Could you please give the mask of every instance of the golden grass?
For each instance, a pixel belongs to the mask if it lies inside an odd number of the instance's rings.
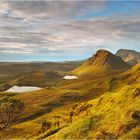
[[[89,117],[85,117],[85,118],[78,121],[74,121],[70,126],[65,128],[61,130],[57,133],[47,138],[49,139],[62,138],[62,139],[69,138],[78,139],[82,138],[93,139],[99,138],[97,139],[106,139],[131,138],[135,139],[139,138],[140,133],[139,129],[140,125],[139,116],[140,118],[140,106],[139,108],[140,100],[140,84],[136,85],[132,87],[130,86],[126,86],[117,92],[112,93],[108,92],[95,101],[95,100],[90,101],[89,103],[93,105],[91,109],[89,110],[92,112],[92,116],[90,113]]]
[[[110,75],[106,74],[104,76],[99,74],[95,76],[80,77],[76,80],[63,80],[56,85],[57,86],[42,88],[44,89],[38,91],[27,93],[22,93],[14,95],[15,98],[22,100],[25,104],[25,110],[21,118],[18,123],[12,126],[13,130],[6,133],[2,134],[1,138],[39,138],[40,136],[44,138],[107,138],[137,138],[139,130],[137,126],[135,126],[135,120],[131,117],[126,117],[129,112],[133,114],[137,110],[139,110],[140,99],[138,94],[136,98],[134,93],[137,88],[140,88],[140,78],[136,76],[140,73],[140,63],[138,65],[129,70],[125,72],[115,72]],[[69,111],[73,106],[76,102],[80,106],[83,102],[87,102],[88,104],[92,104],[90,111],[92,114],[83,117],[87,111],[83,112],[79,115],[75,116],[73,120],[76,120],[67,125],[63,125],[57,128],[53,127],[48,131],[44,132],[46,133],[37,134],[41,127],[41,122],[45,120],[52,121],[53,116],[62,116],[63,118],[63,113]],[[134,78],[137,79],[132,83],[129,81]],[[127,131],[128,127],[132,128],[131,130]],[[124,123],[124,118],[126,119]],[[1,94],[5,93],[0,93]]]

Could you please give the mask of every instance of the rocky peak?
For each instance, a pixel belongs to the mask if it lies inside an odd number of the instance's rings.
[[[90,66],[92,63],[94,65],[99,64],[103,65],[107,63],[110,59],[112,59],[114,55],[110,52],[106,50],[101,49],[97,51],[95,55],[93,55],[89,60],[89,62]]]
[[[94,66],[96,65],[100,66],[107,65],[111,65],[109,66],[113,69],[121,69],[127,67],[128,67],[130,66],[119,57],[113,54],[107,50],[106,50],[101,49],[97,51],[95,55],[94,55],[90,58],[89,59],[87,63],[88,65],[92,65]]]

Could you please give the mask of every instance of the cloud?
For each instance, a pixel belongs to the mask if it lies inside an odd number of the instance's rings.
[[[105,1],[79,1],[42,1],[13,1],[15,2],[11,2],[5,3],[8,5],[12,12],[18,15],[23,16],[27,18],[29,17],[30,18],[36,17],[40,18],[59,19],[64,19],[72,17],[70,16],[75,16],[84,14],[85,13],[90,9],[94,10],[96,12],[101,11],[105,4]]]
[[[13,2],[0,2],[0,21],[1,19],[0,28],[0,54],[25,54],[29,55],[34,54],[39,55],[43,54],[50,55],[61,55],[62,57],[67,54],[72,56],[78,54],[81,58],[84,53],[88,53],[96,50],[100,48],[106,48],[112,50],[116,50],[120,48],[132,48],[134,47],[139,50],[138,46],[140,45],[140,20],[139,11],[131,12],[131,14],[127,14],[128,11],[123,12],[119,12],[112,13],[112,9],[106,11],[107,7],[107,1],[98,1],[100,2],[92,1],[87,2],[83,1],[78,2],[72,1],[60,1],[62,2],[54,1],[42,1],[38,2],[34,1],[28,1],[24,2],[20,1],[15,1]],[[135,5],[129,5],[134,9]]]

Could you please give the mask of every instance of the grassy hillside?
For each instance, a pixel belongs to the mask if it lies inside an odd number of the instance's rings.
[[[98,50],[95,55],[94,55],[87,61],[82,65],[73,71],[73,73],[79,76],[85,76],[90,75],[94,76],[98,74],[102,75],[109,74],[120,71],[121,70],[125,70],[131,67],[119,57],[106,50]]]
[[[23,139],[27,138],[32,139],[63,139],[67,138],[74,139],[116,139],[125,139],[136,139],[140,138],[140,110],[139,106],[140,102],[140,64],[137,65],[128,70],[123,70],[112,72],[111,74],[107,74],[109,73],[92,75],[92,73],[86,76],[82,76],[77,79],[73,80],[67,80],[61,79],[57,84],[48,86],[38,91],[31,92],[25,93],[0,93],[1,96],[7,95],[19,99],[25,103],[25,108],[24,112],[18,121],[14,123],[10,129],[6,131],[1,131],[0,136],[1,138],[12,139]],[[39,71],[34,71],[34,72],[23,75],[11,81],[11,84],[21,84],[20,82],[27,84],[44,84],[48,77],[52,79],[59,78],[64,74],[57,72],[50,72],[50,73]]]
[[[139,106],[140,102],[140,76],[138,75],[140,72],[140,64],[138,64],[129,70],[120,74],[118,79],[115,80],[124,84],[121,85],[119,82],[119,88],[117,87],[114,89],[118,91],[112,92],[107,92],[102,96],[101,97],[96,99],[97,100],[90,100],[90,101],[74,105],[70,110],[65,113],[57,114],[57,116],[61,116],[59,120],[60,122],[60,131],[57,132],[58,129],[57,129],[52,126],[52,128],[44,133],[38,136],[38,138],[46,138],[50,139],[61,138],[85,138],[90,139],[94,138],[99,139],[114,139],[118,138],[122,139],[136,139],[140,138],[140,110]],[[129,83],[129,80],[133,79],[134,78],[135,78],[135,82]],[[55,135],[53,132],[54,128],[56,130]],[[66,118],[66,123],[61,120],[65,120]],[[83,86],[82,84],[81,88],[81,90]],[[52,132],[54,134],[49,134]],[[52,120],[47,120],[50,121],[54,121]],[[114,85],[116,84],[115,82]]]
[[[139,63],[127,71],[124,72],[118,75],[114,76],[113,77],[110,82],[110,88],[111,90],[116,89],[122,88],[124,85],[133,85],[139,83],[140,83],[140,63]]]
[[[8,82],[1,84],[0,85],[0,91],[4,91],[15,85],[20,86],[31,86],[46,87],[55,86],[58,82],[62,80],[62,76],[63,77],[65,73],[64,72],[52,71],[44,72],[46,71],[41,71],[37,70],[39,71],[34,71],[24,74],[21,75],[16,78],[12,78],[14,79],[8,81]]]
[[[30,72],[35,71],[41,70],[45,72],[50,71],[62,71],[67,72],[65,71],[70,71],[76,68],[82,63],[84,62],[82,61],[73,61],[69,62],[56,62],[58,63],[54,62],[22,62],[24,63],[20,62],[0,62],[0,83],[3,83],[18,77],[22,74],[25,74]]]
[[[78,66],[83,62],[81,61],[73,61],[71,62],[62,62],[54,63],[56,62],[36,63],[7,63],[1,62],[0,65],[0,91],[4,91],[8,89],[14,85],[23,86],[36,86],[43,87],[54,86],[59,82],[63,79],[62,78],[67,72],[68,71],[72,70]]]
[[[25,74],[23,74],[23,75],[9,82],[11,83],[8,83],[12,85],[25,86],[37,86],[42,87],[47,86],[51,86],[55,85],[63,76],[65,74],[61,72],[51,71],[46,72],[42,71],[35,71]]]
[[[118,138],[123,139],[139,139],[140,137],[140,106],[139,108],[140,100],[140,84],[137,84],[133,86],[125,86],[120,90],[117,92],[108,92],[96,100],[92,100],[87,102],[87,103],[78,104],[74,109],[74,107],[69,111],[73,112],[72,116],[71,117],[71,124],[69,125],[64,125],[65,127],[55,134],[51,135],[53,136],[48,136],[48,138],[49,139],[57,139],[55,138],[64,139],[96,139],[114,139]],[[46,132],[46,134],[44,134],[44,138],[47,138],[47,137],[45,135],[49,132]],[[64,124],[62,122],[62,126],[60,125],[61,128]],[[79,106],[81,106],[81,110],[80,108]],[[67,113],[70,114],[70,112]],[[43,135],[41,137],[43,138]],[[88,106],[90,107],[85,107]]]

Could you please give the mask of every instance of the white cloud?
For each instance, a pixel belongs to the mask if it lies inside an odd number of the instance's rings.
[[[139,49],[136,45],[140,45],[140,18],[139,14],[128,15],[118,14],[105,17],[100,17],[96,16],[89,19],[80,19],[81,15],[84,17],[87,12],[94,11],[94,13],[101,12],[105,8],[106,2],[72,2],[73,1],[65,2],[46,2],[34,3],[30,1],[28,2],[21,2],[17,1],[13,2],[7,2],[0,2],[0,54],[5,53],[32,54],[42,54],[51,55],[64,54],[68,53],[69,55],[78,54],[101,48],[118,49],[123,46],[126,48],[126,46],[133,48]]]

